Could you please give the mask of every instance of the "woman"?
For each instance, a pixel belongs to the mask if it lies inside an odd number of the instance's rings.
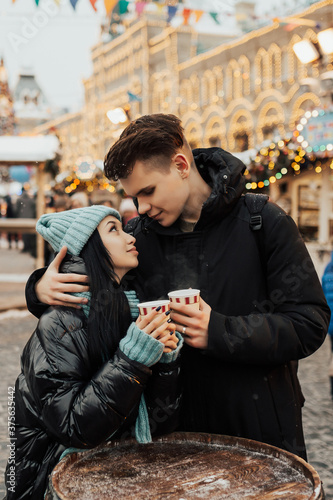
[[[68,307],[50,307],[40,319],[36,329],[24,349],[21,361],[22,370],[15,385],[15,426],[10,427],[11,442],[15,448],[8,461],[6,472],[7,500],[43,499],[49,475],[66,448],[90,449],[111,438],[116,439],[133,435],[142,443],[151,440],[150,433],[158,434],[172,431],[177,424],[179,394],[178,377],[179,370],[178,355],[182,343],[174,333],[174,326],[166,314],[164,324],[158,326],[162,316],[155,311],[141,319],[131,320],[138,317],[137,300],[134,292],[123,292],[122,281],[127,271],[139,265],[134,237],[123,232],[119,213],[111,208],[100,205],[43,215],[35,227],[57,252],[66,245],[68,256],[62,272],[88,274],[90,281],[90,292],[83,292],[89,302],[80,310]]]

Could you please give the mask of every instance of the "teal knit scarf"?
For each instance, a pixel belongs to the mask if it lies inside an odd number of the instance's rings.
[[[152,440],[149,423],[149,418],[147,408],[145,401],[144,394],[142,394],[139,405],[138,414],[135,425],[135,437],[138,442],[143,444],[151,442]],[[128,301],[130,308],[130,310],[133,321],[137,319],[139,312],[138,306],[139,300],[136,295],[135,291],[124,291]],[[90,302],[91,296],[90,292],[79,292],[72,295],[84,297],[88,299],[88,304],[81,304],[82,309],[86,317],[88,318],[90,309]]]

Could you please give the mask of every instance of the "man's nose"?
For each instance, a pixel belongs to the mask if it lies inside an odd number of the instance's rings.
[[[149,203],[142,201],[138,200],[138,211],[141,215],[145,214],[151,209],[151,205]]]

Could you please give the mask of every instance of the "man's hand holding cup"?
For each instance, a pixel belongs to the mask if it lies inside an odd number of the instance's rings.
[[[211,308],[200,296],[200,290],[194,289],[188,289],[169,292],[168,294],[170,301],[171,317],[176,326],[176,330],[182,334],[186,343],[192,347],[202,349],[206,349],[208,346],[208,327],[210,318]]]

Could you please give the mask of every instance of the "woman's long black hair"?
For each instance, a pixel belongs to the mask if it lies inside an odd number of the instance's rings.
[[[111,257],[108,251],[104,245],[97,229],[96,229],[84,247],[80,254],[84,261],[89,279],[89,284],[91,297],[87,331],[88,335],[90,358],[94,371],[98,368],[108,359],[113,355],[117,348],[122,337],[125,336],[127,329],[131,322],[130,308],[122,286],[118,283]]]

